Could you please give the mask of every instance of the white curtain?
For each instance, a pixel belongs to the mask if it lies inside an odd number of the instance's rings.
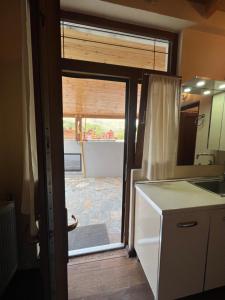
[[[179,112],[180,86],[180,79],[174,77],[154,75],[150,75],[149,78],[148,93],[146,113],[145,135],[144,139],[143,162],[142,166],[146,175],[149,180],[154,180],[167,179],[173,177],[175,165],[176,167],[177,155],[178,132]]]
[[[23,22],[22,39],[22,88],[23,96],[23,155],[24,153],[23,162],[23,178],[22,197],[21,212],[24,214],[29,216],[30,224],[30,232],[31,236],[35,236],[37,234],[37,230],[35,216],[35,193],[37,185],[38,177],[36,135],[35,117],[34,94],[33,79],[32,56],[31,33],[29,9],[28,1],[22,1],[22,18]]]

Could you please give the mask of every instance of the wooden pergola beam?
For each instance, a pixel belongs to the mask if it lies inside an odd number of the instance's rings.
[[[220,9],[221,0],[212,0],[207,3],[209,4],[207,4],[205,9],[206,13],[206,17],[208,18],[214,14],[217,10],[221,10]]]
[[[208,18],[212,16],[217,10],[220,10],[225,11],[225,2],[222,0],[188,0],[197,11],[201,13],[204,17]],[[199,9],[200,5],[202,8],[203,9]]]

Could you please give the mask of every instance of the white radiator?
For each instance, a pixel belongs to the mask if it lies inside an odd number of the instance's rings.
[[[14,274],[17,268],[17,245],[16,228],[15,211],[15,207],[13,202],[0,202],[0,296]]]

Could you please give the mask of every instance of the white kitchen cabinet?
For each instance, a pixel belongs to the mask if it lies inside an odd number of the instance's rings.
[[[203,283],[206,257],[206,253],[205,249],[207,245],[208,231],[208,214],[199,212],[190,214],[190,213],[173,214],[163,217],[153,208],[146,197],[142,195],[137,191],[136,195],[135,216],[135,238],[134,243],[136,251],[156,299],[169,300],[187,296],[193,294],[200,293],[203,288]]]
[[[216,210],[211,213],[210,231],[208,247],[208,252],[206,269],[205,286],[205,290],[216,288],[225,285],[225,209]]]
[[[136,196],[135,213],[135,248],[147,278],[155,296],[157,294],[158,286],[159,255],[160,251],[160,242],[161,222],[161,218],[157,211],[150,205],[147,198],[141,196],[138,192]]]
[[[204,281],[204,277],[206,257],[206,251],[208,235],[209,218],[207,212],[196,212],[192,213],[181,213],[173,214],[163,217],[161,239],[161,250],[159,276],[159,295],[158,299],[175,299],[202,292]]]
[[[195,294],[225,285],[225,198],[219,196],[184,181],[178,182],[165,182],[145,184],[136,184],[134,232],[134,247],[156,300],[172,300]]]

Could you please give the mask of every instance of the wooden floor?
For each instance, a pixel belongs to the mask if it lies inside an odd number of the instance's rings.
[[[125,250],[119,250],[100,254],[92,255],[71,260],[68,266],[69,290],[69,300],[112,300],[116,299],[137,300],[152,300],[153,298],[151,291],[141,267],[137,259],[130,259],[128,258]]]
[[[119,251],[106,252],[106,253],[91,255],[73,259],[69,261],[68,268],[69,290],[69,300],[154,300],[154,298],[140,264],[136,258],[128,258],[126,250],[117,250]],[[191,300],[225,300],[225,288],[222,288],[207,292],[202,294],[189,297],[182,299]]]
[[[100,254],[90,255],[70,260],[68,265],[69,289],[69,300],[152,300],[154,299],[151,291],[139,262],[134,258],[127,258],[126,250],[119,250]],[[41,282],[40,270],[27,270],[25,271],[18,271],[15,275],[1,299],[6,300],[16,299],[20,300],[43,300],[43,290]],[[189,300],[225,300],[225,287],[207,292],[202,294],[189,297],[182,299]]]

